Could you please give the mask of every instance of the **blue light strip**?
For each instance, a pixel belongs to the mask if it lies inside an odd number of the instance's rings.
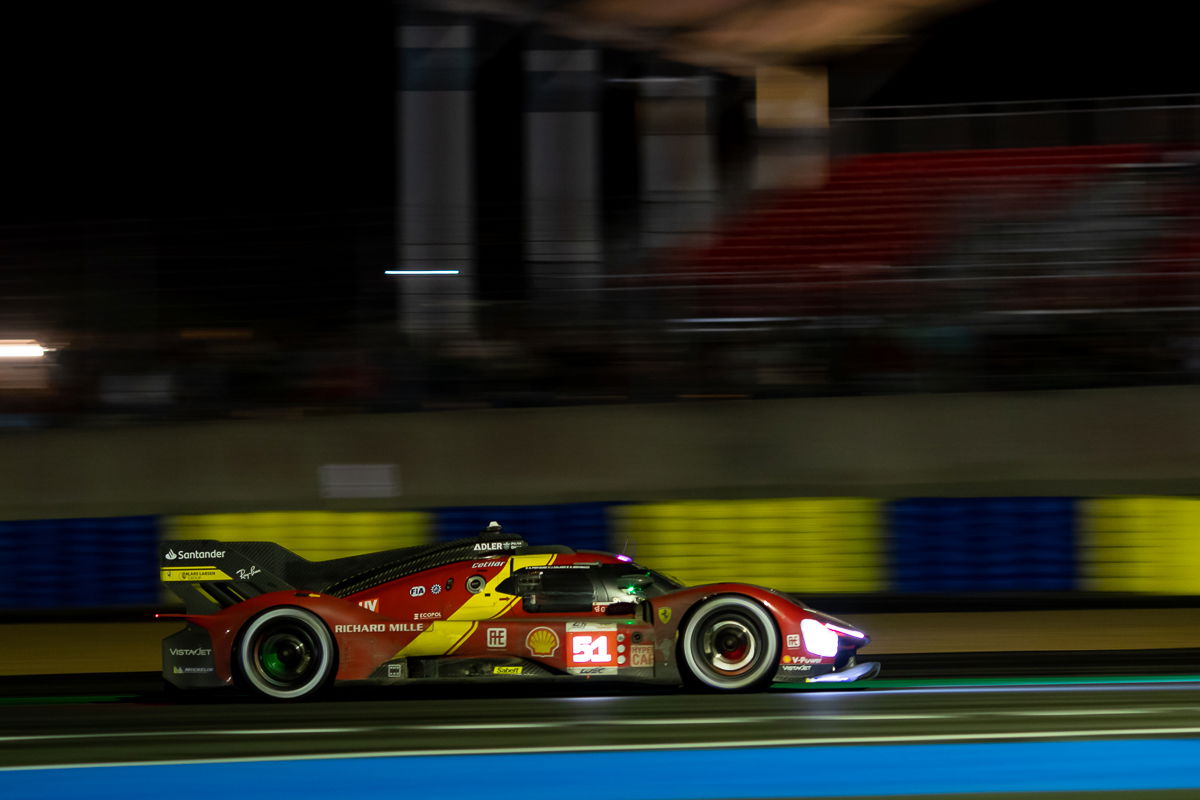
[[[461,776],[507,776],[507,792],[529,800],[610,800],[614,796],[658,800],[715,800],[723,798],[851,797],[869,795],[913,795],[947,793],[1200,789],[1200,739],[1126,739],[1091,741],[763,748],[491,755],[386,757],[171,764],[160,765],[0,770],[0,783],[7,796],[41,800],[90,796],[99,785],[110,795],[130,799],[210,800],[214,786],[236,786],[243,797],[273,791],[280,786],[303,786],[305,796],[351,797],[390,796],[402,785],[405,797],[453,797],[472,789]]]

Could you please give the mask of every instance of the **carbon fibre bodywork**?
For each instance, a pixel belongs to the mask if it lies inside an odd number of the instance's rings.
[[[514,536],[482,536],[448,543],[312,563],[274,544],[194,541],[164,545],[160,553],[161,581],[185,602],[185,613],[158,615],[187,623],[163,641],[163,675],[181,690],[240,685],[283,700],[302,696],[335,681],[393,684],[426,679],[467,678],[506,680],[522,678],[610,679],[671,684],[698,680],[714,689],[758,688],[774,681],[802,681],[824,675],[871,676],[875,670],[852,670],[858,649],[870,641],[863,633],[773,590],[735,582],[682,587],[667,578],[615,554],[558,547],[534,548]]]

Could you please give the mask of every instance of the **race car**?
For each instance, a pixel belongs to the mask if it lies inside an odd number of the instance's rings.
[[[182,690],[235,686],[277,701],[310,698],[337,682],[400,684],[439,679],[609,679],[690,686],[725,692],[760,690],[775,682],[858,681],[878,674],[878,663],[857,663],[857,651],[870,641],[864,632],[774,590],[738,582],[688,587],[623,555],[558,546],[532,546],[493,523],[478,536],[448,542],[314,562],[273,543],[202,540],[164,543],[160,548],[161,581],[184,602],[184,613],[161,613],[158,619],[186,621],[185,628],[163,639],[163,676],[170,686]]]

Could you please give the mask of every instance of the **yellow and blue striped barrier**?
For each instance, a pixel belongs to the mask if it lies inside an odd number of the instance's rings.
[[[322,560],[388,549],[421,545],[432,542],[434,534],[433,515],[425,511],[360,512],[313,511],[287,511],[173,516],[164,518],[163,532],[165,540],[212,539],[230,541],[269,541],[274,542],[310,560]]]
[[[1090,591],[1194,595],[1200,594],[1200,499],[1150,496],[1101,498],[1081,501],[1081,579],[1079,588]]]
[[[881,501],[863,498],[776,499],[713,501],[700,500],[613,506],[613,543],[631,543],[636,560],[690,584],[740,580],[786,590],[814,592],[872,592],[886,589],[885,548]]]
[[[750,582],[800,593],[850,593],[1109,592],[1200,595],[1200,499],[1177,497],[1040,498],[914,498],[891,501],[846,497],[701,500],[629,504],[599,503],[444,508],[419,511],[287,511],[147,517],[0,522],[0,609],[70,608],[151,605],[158,601],[157,542],[206,538],[234,541],[270,540],[314,561],[472,535],[494,519],[531,542],[624,552],[689,584],[728,581]]]
[[[1074,498],[915,498],[888,502],[887,539],[891,554],[889,589],[906,593],[1054,592],[1075,589],[1078,571],[1077,526],[1077,502]]]
[[[60,519],[0,522],[0,609],[35,609],[143,606],[155,604],[159,599],[157,547],[160,534],[160,520],[152,516]]]

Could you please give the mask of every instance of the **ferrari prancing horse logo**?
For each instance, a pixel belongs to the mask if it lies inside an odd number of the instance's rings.
[[[672,609],[668,607],[662,607],[657,610],[657,614],[659,619],[663,624],[667,624],[670,620],[672,615]]]

